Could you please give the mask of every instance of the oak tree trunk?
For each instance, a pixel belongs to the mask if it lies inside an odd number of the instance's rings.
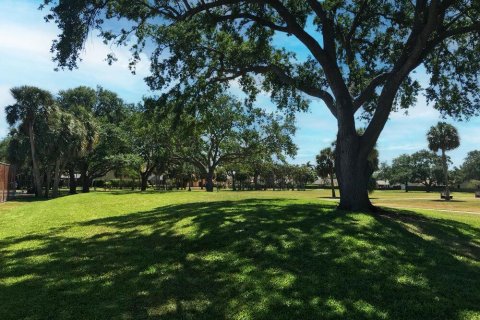
[[[353,129],[350,133],[346,130],[340,130],[337,137],[336,156],[336,160],[337,179],[339,184],[340,194],[340,198],[339,209],[345,210],[362,211],[373,211],[374,208],[369,199],[368,192],[368,182],[373,172],[369,171],[367,158],[360,158],[360,138]]]
[[[141,175],[141,191],[146,191],[148,182],[148,174],[147,172],[143,173],[143,172],[139,175]]]
[[[84,193],[88,193],[90,190],[90,179],[86,173],[82,175],[83,179],[82,180],[82,192]]]
[[[82,192],[87,193],[89,192],[90,186],[90,180],[88,176],[88,164],[85,163],[81,165],[81,172],[80,179],[82,187]]]
[[[213,186],[213,170],[211,169],[209,169],[206,175],[206,182],[205,187],[207,192],[213,192],[214,187]]]

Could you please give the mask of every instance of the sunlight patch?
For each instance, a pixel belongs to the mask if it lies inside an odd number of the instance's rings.
[[[31,280],[39,279],[41,277],[35,274],[24,274],[26,275],[17,276],[13,276],[0,279],[0,284],[4,284],[4,285],[8,286],[12,285]]]
[[[428,286],[428,281],[425,277],[418,275],[405,275],[405,274],[396,277],[396,282],[403,285],[407,285],[419,287],[423,287],[427,288]]]
[[[21,250],[25,250],[26,251],[34,248],[37,249],[42,247],[45,243],[46,242],[42,240],[38,240],[34,239],[36,240],[27,240],[12,244],[7,247],[6,246],[6,251],[10,251],[12,252]]]
[[[354,301],[353,305],[357,310],[363,313],[369,317],[370,318],[376,318],[387,319],[388,315],[386,312],[380,311],[376,309],[373,305],[363,300],[359,300],[355,302]]]
[[[174,224],[173,229],[177,235],[181,235],[186,237],[190,239],[197,238],[198,234],[198,227],[195,223],[194,221],[195,217],[188,217],[179,221]]]
[[[336,315],[342,315],[346,313],[347,311],[347,309],[343,303],[339,300],[332,298],[330,298],[325,301],[325,304],[330,310],[332,312]]]
[[[274,288],[279,289],[285,289],[291,287],[294,283],[296,279],[296,276],[291,273],[283,271],[283,270],[271,268],[272,269],[267,269],[266,272],[271,278],[270,283],[272,284]]]

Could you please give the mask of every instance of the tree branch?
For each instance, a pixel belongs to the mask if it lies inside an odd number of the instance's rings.
[[[362,146],[360,152],[360,157],[366,159],[370,151],[374,146],[390,115],[395,97],[399,87],[407,75],[416,67],[420,64],[428,39],[435,30],[444,13],[439,10],[439,0],[433,0],[427,10],[427,18],[423,28],[411,33],[404,50],[392,69],[378,100],[377,107],[370,123],[362,137]],[[416,6],[418,10],[422,6]],[[425,1],[419,1],[417,4]],[[416,20],[415,24],[419,23]]]
[[[390,74],[391,73],[383,73],[371,80],[371,81],[367,86],[354,101],[354,110],[355,112],[366,102],[372,98],[378,86],[385,82]]]
[[[274,74],[279,81],[286,85],[292,86],[301,91],[309,95],[323,100],[332,114],[337,118],[337,112],[334,99],[331,94],[326,91],[319,88],[308,86],[304,84],[300,83],[295,79],[285,73],[281,68],[277,66],[272,65],[270,66],[252,66],[235,72],[231,72],[231,75],[229,76],[218,78],[213,79],[213,81],[218,81],[223,82],[235,79],[248,73],[251,72],[258,74],[263,74],[270,73]]]

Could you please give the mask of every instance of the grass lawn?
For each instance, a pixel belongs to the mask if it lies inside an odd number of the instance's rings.
[[[335,210],[335,203],[324,199],[329,190],[301,192],[187,192],[153,193],[101,192],[64,197],[53,200],[33,202],[13,202],[0,206],[0,319],[323,319],[480,319],[480,215],[455,211],[480,212],[480,201],[454,194],[458,206],[436,202],[438,194],[410,193],[408,202],[400,193],[377,192],[372,195],[376,204],[395,207],[434,208],[455,212],[423,210],[392,209],[382,214],[347,213]]]

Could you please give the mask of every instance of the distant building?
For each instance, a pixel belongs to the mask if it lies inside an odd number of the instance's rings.
[[[331,179],[329,178],[322,178],[318,177],[317,180],[314,181],[313,184],[316,185],[324,187],[330,187],[331,185]],[[333,179],[333,182],[334,186],[338,186],[338,183],[337,179]]]
[[[389,189],[391,188],[389,180],[376,180],[377,188],[380,189]]]
[[[16,187],[17,187],[16,183],[15,174],[15,167],[5,163],[0,163],[0,202],[4,202],[14,197],[16,192]]]

